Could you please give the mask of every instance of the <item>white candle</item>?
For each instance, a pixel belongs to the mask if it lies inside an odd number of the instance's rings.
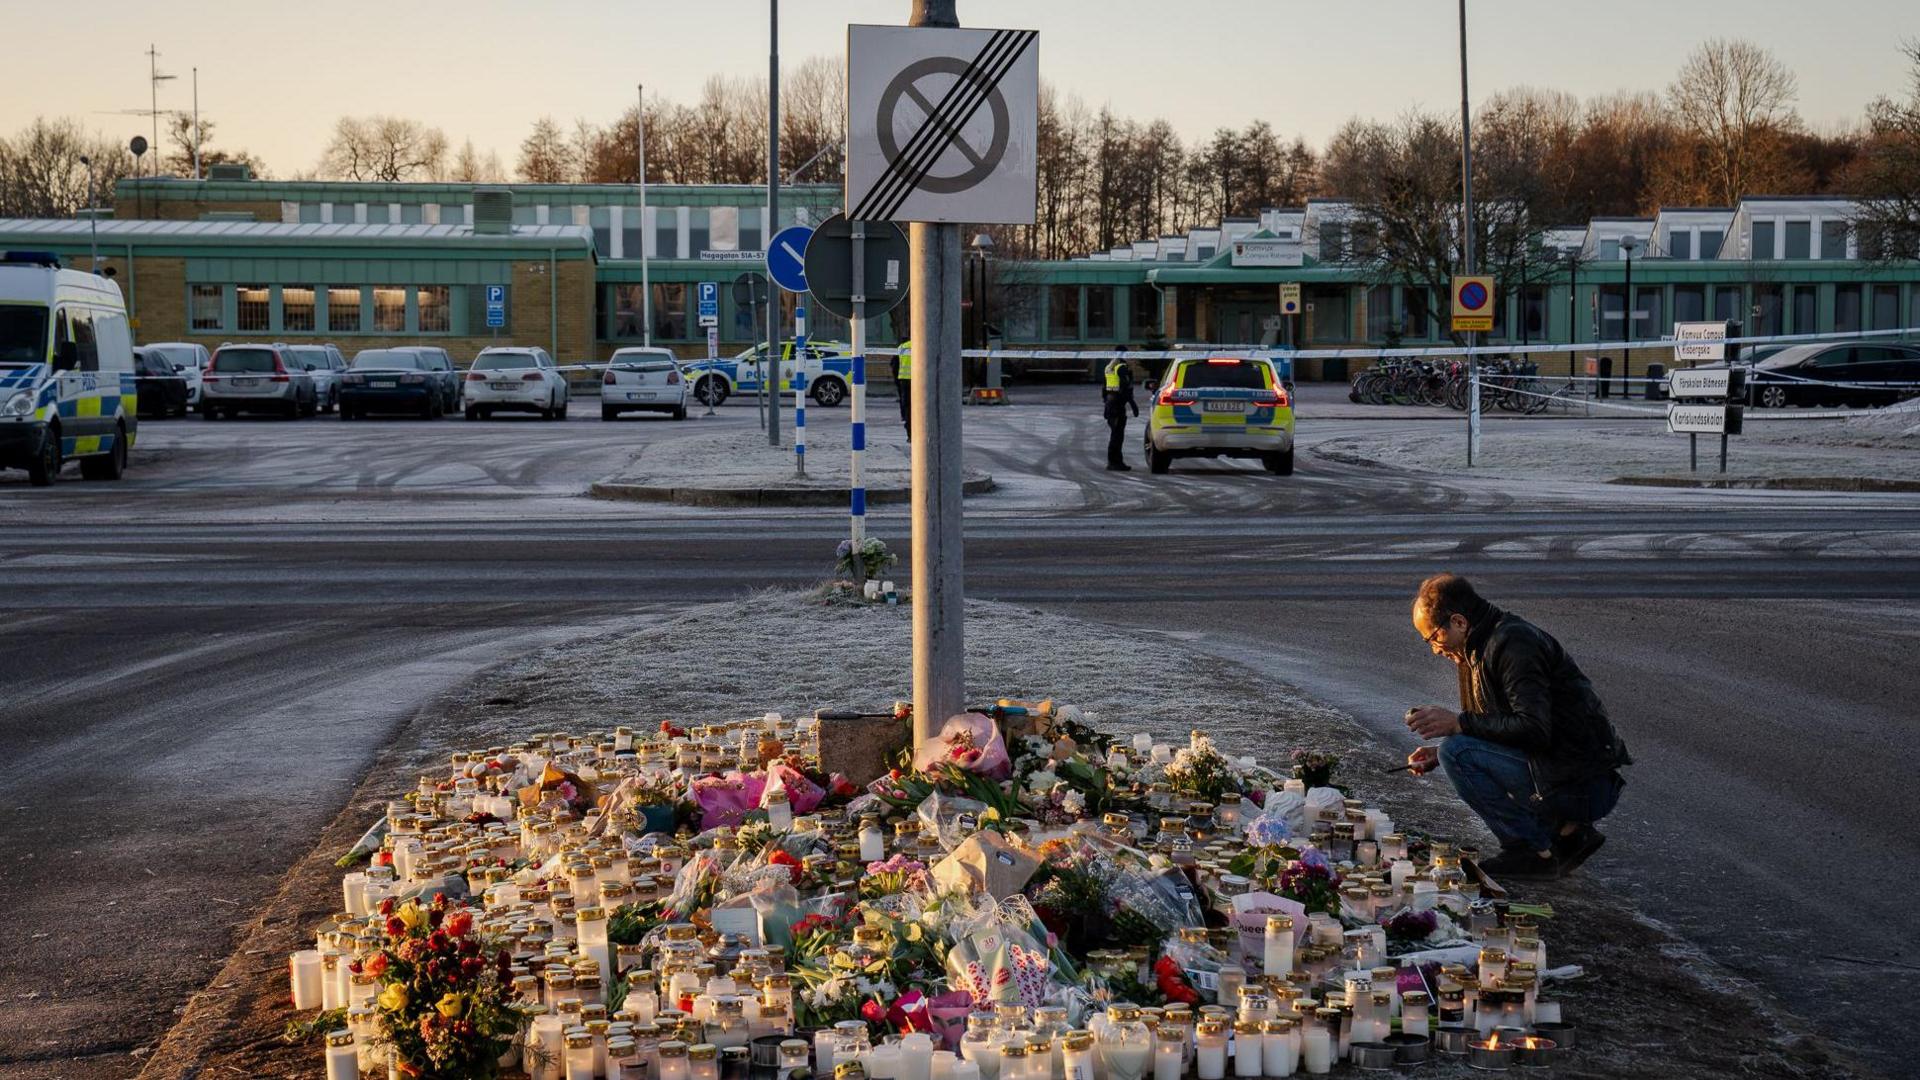
[[[1563,1019],[1560,1002],[1550,1000],[1536,1000],[1536,1023],[1557,1023]]]
[[[960,1060],[953,1065],[950,1080],[982,1080],[980,1067],[976,1062],[965,1060]]]
[[[837,1033],[831,1027],[818,1029],[815,1033],[813,1042],[814,1048],[814,1061],[815,1075],[821,1077],[832,1077],[837,1063],[834,1052],[834,1047],[837,1040]]]
[[[1286,1021],[1269,1021],[1265,1026],[1262,1039],[1263,1053],[1263,1072],[1267,1077],[1276,1078],[1291,1077],[1298,1066],[1299,1049],[1299,1035],[1296,1024]]]
[[[533,1066],[530,1072],[532,1080],[556,1080],[560,1075],[560,1069],[564,1059],[563,1028],[560,1016],[552,1014],[543,1014],[535,1018],[530,1032]]]
[[[292,1004],[296,1010],[306,1011],[322,1008],[323,996],[321,981],[321,956],[317,949],[294,951],[289,960]]]
[[[1262,1032],[1263,1022],[1256,1020],[1243,1020],[1235,1026],[1234,1075],[1240,1078],[1262,1077],[1263,1055]]]
[[[791,802],[784,794],[769,801],[766,807],[770,826],[777,832],[791,832],[793,819]]]
[[[878,1046],[866,1055],[867,1073],[869,1080],[903,1080],[901,1073],[903,1066],[903,1051],[898,1044]]]
[[[954,1066],[959,1060],[957,1053],[945,1050],[934,1050],[931,1059],[931,1080],[951,1080]]]
[[[1182,1080],[1184,1068],[1184,1038],[1176,1034],[1174,1038],[1160,1038],[1155,1041],[1153,1080]]]
[[[1328,1031],[1322,1026],[1316,1025],[1305,1030],[1303,1035],[1301,1055],[1305,1073],[1314,1074],[1324,1074],[1330,1071],[1332,1059],[1332,1042]]]
[[[1397,894],[1402,887],[1413,875],[1413,866],[1410,860],[1402,858],[1392,860],[1389,869],[1389,882],[1391,887]]]
[[[358,1054],[351,1031],[343,1029],[328,1033],[325,1054],[325,1080],[359,1080],[360,1075]]]
[[[1226,1038],[1223,1024],[1216,1021],[1202,1021],[1196,1032],[1196,1075],[1199,1080],[1222,1080],[1226,1071]]]
[[[930,1080],[932,1064],[933,1044],[931,1036],[924,1033],[916,1032],[904,1036],[899,1044],[901,1056],[898,1080]]]
[[[1094,1060],[1093,1041],[1090,1033],[1075,1031],[1067,1034],[1062,1041],[1063,1080],[1094,1080]]]
[[[1285,915],[1269,915],[1266,920],[1263,956],[1263,973],[1269,976],[1283,975],[1292,971],[1294,962],[1294,949],[1295,939],[1293,918]]]
[[[354,872],[343,876],[342,883],[344,909],[349,915],[364,916],[367,912],[365,892],[368,879],[364,872]]]

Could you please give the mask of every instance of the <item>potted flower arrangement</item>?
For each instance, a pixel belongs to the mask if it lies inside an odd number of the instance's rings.
[[[438,895],[425,907],[414,901],[395,906],[391,898],[384,902],[386,945],[361,962],[383,985],[376,999],[380,1039],[392,1049],[396,1071],[410,1080],[487,1080],[498,1075],[501,1059],[509,1053],[528,1020],[508,981],[509,953],[493,948],[473,933],[473,914],[462,910],[450,911],[444,896]]]
[[[680,820],[690,816],[690,802],[685,781],[673,772],[649,772],[638,777],[632,790],[630,804],[643,823],[647,833],[672,833]]]
[[[1336,755],[1325,751],[1296,749],[1292,752],[1291,759],[1295,774],[1310,788],[1331,786],[1333,773],[1340,761]]]

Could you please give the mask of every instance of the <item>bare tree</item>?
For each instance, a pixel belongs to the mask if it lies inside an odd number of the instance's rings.
[[[559,126],[550,116],[544,116],[535,122],[533,129],[521,145],[517,168],[518,177],[525,183],[555,184],[568,182],[576,172],[573,146]]]
[[[78,121],[70,118],[38,118],[11,138],[0,139],[0,217],[50,218],[67,217],[88,206],[112,207],[115,181],[132,173],[133,161],[116,138],[86,133]],[[91,159],[93,191],[88,190],[88,167],[81,158]]]
[[[1862,255],[1875,260],[1920,259],[1920,38],[1908,40],[1902,47],[1911,64],[1908,97],[1904,101],[1883,97],[1869,105],[1869,131],[1859,159],[1846,174],[1844,184],[1859,200],[1853,221]]]
[[[165,138],[170,151],[164,160],[163,166],[171,175],[191,177],[194,169],[195,121],[191,113],[172,113],[168,119]],[[266,178],[268,174],[263,161],[245,149],[233,151],[217,148],[211,145],[217,125],[213,119],[203,116],[199,120],[199,157],[203,175],[206,167],[216,164],[246,164],[256,178]]]
[[[1798,82],[1786,65],[1762,47],[1740,40],[1712,39],[1695,48],[1667,92],[1669,101],[1682,127],[1697,140],[1698,188],[1719,205],[1733,205],[1742,195],[1772,188],[1791,176],[1791,160],[1784,152],[1783,134],[1799,127],[1799,119],[1793,108]]]
[[[377,115],[365,117],[340,117],[320,163],[320,173],[330,177],[360,181],[395,182],[422,179],[440,172],[449,147],[442,131],[403,117]]]
[[[505,171],[497,155],[491,151],[482,156],[469,137],[455,155],[445,178],[452,181],[467,183],[496,183],[506,180]]]

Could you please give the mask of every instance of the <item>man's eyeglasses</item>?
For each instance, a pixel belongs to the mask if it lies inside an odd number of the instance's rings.
[[[1449,624],[1448,622],[1443,622],[1426,636],[1426,641],[1430,646],[1439,644],[1447,629]]]

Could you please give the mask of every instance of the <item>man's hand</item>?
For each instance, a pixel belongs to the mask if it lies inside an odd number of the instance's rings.
[[[1425,705],[1410,710],[1406,720],[1408,728],[1424,739],[1439,738],[1459,733],[1460,729],[1458,715],[1454,710],[1434,705]]]
[[[1438,748],[1433,746],[1421,746],[1407,756],[1407,763],[1412,773],[1419,775],[1433,771],[1438,766]]]
[[[1132,415],[1134,418],[1138,418],[1140,414],[1137,404],[1138,403],[1128,402],[1132,409]]]

